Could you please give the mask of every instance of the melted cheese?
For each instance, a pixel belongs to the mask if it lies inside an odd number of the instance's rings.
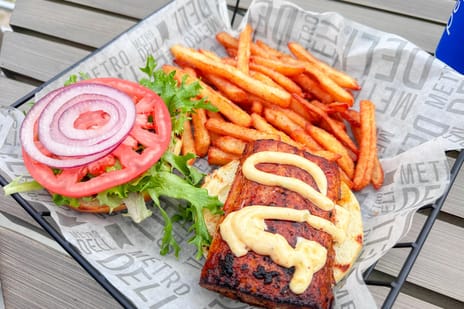
[[[327,257],[327,249],[317,242],[298,237],[296,245],[294,249],[282,235],[271,233],[266,231],[265,219],[273,219],[307,223],[315,228],[330,234],[336,242],[342,242],[345,237],[345,233],[331,222],[327,220],[310,214],[309,210],[300,210],[284,207],[274,207],[258,205],[252,205],[228,214],[220,226],[220,232],[223,239],[229,246],[234,255],[239,257],[245,255],[250,250],[262,255],[270,256],[275,263],[284,267],[295,267],[295,271],[290,284],[290,289],[297,294],[303,293],[311,282],[313,275],[325,265]],[[242,172],[247,179],[271,186],[280,186],[298,193],[311,201],[321,209],[330,210],[337,206],[327,197],[327,179],[323,171],[317,164],[298,155],[287,153],[268,151],[264,151],[253,154],[246,159],[242,167]],[[305,170],[312,175],[321,193],[299,179],[271,174],[259,170],[254,166],[260,163],[274,163],[294,165]]]

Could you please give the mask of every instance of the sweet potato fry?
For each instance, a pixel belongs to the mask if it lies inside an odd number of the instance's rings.
[[[351,93],[341,87],[330,78],[317,68],[311,65],[312,64],[307,64],[305,67],[307,73],[316,80],[317,80],[321,87],[336,101],[348,103],[351,107],[353,105],[354,99]]]
[[[278,110],[283,113],[293,122],[299,126],[303,128],[305,128],[306,124],[308,121],[302,116],[290,109],[286,109],[275,106],[274,109]]]
[[[302,73],[306,70],[303,65],[290,63],[275,59],[271,58],[267,58],[259,56],[252,56],[251,59],[252,63],[259,65],[261,65],[280,73],[286,76],[292,76],[297,75]]]
[[[222,62],[222,58],[212,51],[203,49],[199,49],[199,52],[218,62]]]
[[[292,79],[305,91],[311,94],[319,100],[324,103],[330,103],[334,101],[334,100],[330,94],[323,89],[317,81],[316,81],[311,77],[305,74],[301,74],[293,76],[292,75]]]
[[[309,152],[314,154],[325,158],[330,161],[337,161],[340,157],[340,155],[332,152],[321,149],[319,150],[311,149],[302,143],[300,143],[293,139],[285,133],[271,125],[267,120],[259,115],[253,114],[251,115],[253,122],[253,127],[261,131],[272,133],[280,136],[281,140],[300,149],[304,149]],[[295,136],[300,140],[305,140],[305,133],[301,134],[301,130],[298,130]]]
[[[181,69],[183,69],[185,73],[194,78],[197,78],[198,77],[197,73],[193,68],[186,66]]]
[[[178,82],[182,81],[185,74],[187,77],[186,82],[189,83],[196,81],[198,81],[202,87],[200,91],[200,96],[206,98],[210,103],[218,108],[221,113],[231,121],[242,126],[246,127],[251,125],[251,118],[248,113],[247,113],[238,106],[222,95],[207,85],[203,82],[190,76],[184,72],[180,69],[173,66],[165,65],[162,68],[165,72],[169,73],[172,71],[176,71],[175,77]]]
[[[361,124],[360,121],[358,126],[355,126],[351,125],[351,131],[355,140],[356,141],[358,145],[358,150],[362,139],[362,135]]]
[[[375,159],[377,156],[377,145],[375,117],[375,107],[371,101],[365,100],[360,102],[361,139],[360,144],[359,155],[355,170],[355,173],[353,179],[353,190],[360,190],[367,186],[371,181],[373,170],[375,163]]]
[[[295,42],[291,42],[287,44],[289,49],[298,59],[307,61],[316,67],[321,71],[329,76],[333,80],[341,87],[350,89],[359,91],[360,87],[356,80],[347,74],[338,70],[333,67],[328,65],[315,57],[307,50],[301,45]]]
[[[356,145],[346,131],[341,128],[339,124],[331,118],[329,116],[323,109],[313,104],[311,104],[304,99],[296,95],[292,96],[299,101],[307,107],[311,111],[320,116],[323,121],[327,124],[328,128],[330,128],[330,132],[334,135],[347,147],[356,154],[358,153],[358,149]]]
[[[349,107],[350,106],[346,103],[338,102],[332,102],[327,105],[328,107],[328,112],[331,113],[342,113],[347,111]]]
[[[227,50],[225,51],[231,50],[235,50],[235,55],[238,49],[238,39],[225,32],[220,32],[216,34],[216,40]],[[254,55],[258,55],[263,57],[267,57],[267,53],[255,43],[251,43],[250,48],[251,54]]]
[[[343,120],[343,119],[340,115],[340,113],[335,110],[331,109],[332,104],[345,104],[347,103],[332,102],[334,103],[324,104],[317,100],[312,100],[308,103],[317,107],[318,107],[331,118],[332,124],[337,126],[342,130],[346,130],[346,126]],[[330,126],[323,122],[321,124],[322,127],[326,127],[330,132]]]
[[[192,127],[190,120],[191,119],[189,119],[185,121],[183,126],[184,130],[182,136],[182,143],[181,154],[184,155],[191,153],[195,155],[197,155],[196,153],[194,140],[193,136]],[[188,163],[193,164],[194,160],[194,159]]]
[[[319,126],[330,132],[336,132],[334,133],[342,142],[344,137],[345,138],[347,142],[351,143],[352,145],[347,148],[356,153],[358,152],[350,149],[354,149],[353,146],[357,148],[356,144],[350,137],[347,133],[347,131],[346,126],[344,122],[337,119],[335,119],[334,115],[330,115],[329,117],[330,119],[330,123],[326,122],[328,121],[323,120],[319,122]],[[342,137],[338,136],[342,134]]]
[[[244,73],[247,74],[249,73],[250,51],[250,46],[252,39],[252,35],[253,29],[248,23],[240,33],[239,38],[237,54],[237,68]]]
[[[226,32],[220,32],[216,34],[216,39],[225,49],[230,48],[238,49],[238,39]]]
[[[342,118],[346,120],[352,127],[359,127],[360,125],[360,119],[359,112],[355,110],[349,109],[341,113]]]
[[[210,144],[210,137],[208,131],[205,126],[207,119],[206,113],[204,109],[197,109],[196,112],[191,115],[192,120],[193,132],[193,136],[195,145],[195,149],[198,156],[202,157],[206,155],[208,151],[208,148]]]
[[[210,146],[208,150],[208,163],[211,165],[216,165],[221,166],[226,164],[232,161],[233,160],[238,160],[240,156],[235,154],[229,153],[226,152],[214,146]]]
[[[217,119],[222,121],[226,121],[224,119],[219,112],[209,111],[211,110],[206,110],[207,118],[212,118]]]
[[[292,97],[291,104],[290,103],[289,109],[290,109],[301,116],[309,122],[313,123],[316,122],[320,121],[320,117],[316,114],[315,114],[310,111],[299,101]]]
[[[303,146],[302,144],[298,143],[292,139],[292,138],[282,131],[277,129],[273,126],[263,117],[255,113],[253,113],[252,115],[251,113],[252,121],[252,126],[258,130],[264,132],[270,133],[271,134],[280,136],[280,137],[282,141],[301,149]]]
[[[251,75],[254,79],[259,81],[265,84],[282,90],[282,91],[286,91],[281,85],[276,82],[270,77],[267,75],[260,72],[259,71],[251,70],[250,73],[250,77]],[[264,101],[266,101],[261,98],[258,98]],[[256,95],[253,96],[257,97]]]
[[[352,176],[353,178],[355,165],[348,152],[346,148],[341,144],[337,138],[328,132],[323,129],[308,123],[305,128],[308,133],[312,136],[314,140],[324,148],[334,153],[340,154],[341,156],[337,161],[338,165],[339,165],[351,180]]]
[[[303,128],[292,121],[283,113],[282,112],[275,109],[269,108],[265,108],[264,112],[264,116],[267,121],[272,125],[277,128],[290,135],[291,132]]]
[[[274,48],[273,48],[261,40],[256,40],[256,45],[263,51],[264,51],[267,57],[278,59],[279,58],[286,56],[286,54]]]
[[[238,53],[238,50],[233,48],[227,48],[226,51],[229,56],[233,58],[236,58]]]
[[[250,111],[253,114],[262,114],[263,110],[264,110],[264,106],[262,102],[255,100],[257,101],[252,101]]]
[[[226,135],[234,137],[242,140],[248,142],[253,140],[264,139],[269,139],[280,140],[280,137],[277,135],[259,131],[254,129],[242,127],[238,125],[234,124],[230,122],[226,122],[211,118],[207,120],[206,124],[206,128],[211,131],[222,135]]]
[[[307,147],[311,150],[323,150],[321,146],[307,133],[305,131],[303,127],[301,127],[295,123],[282,112],[274,109],[269,108],[265,108],[264,113],[265,119],[275,127],[283,131],[287,134],[294,140],[299,143]]]
[[[224,151],[228,153],[239,155],[241,155],[243,152],[247,143],[240,139],[239,139],[229,136],[220,136],[215,140],[214,145],[215,146]]]
[[[300,63],[305,66],[305,74],[309,75],[313,79],[320,85],[320,87],[332,97],[334,101],[344,102],[352,106],[354,102],[354,99],[351,93],[344,88],[340,86],[327,75],[323,72],[317,67],[308,62],[293,59],[293,58],[286,57],[286,59],[292,63]]]
[[[256,113],[261,114],[263,113],[264,107],[274,107],[275,105],[266,101],[265,101],[260,98],[259,98],[252,94],[248,93],[248,97],[249,99],[247,104],[249,108],[248,107],[248,111],[251,115],[253,109],[253,105],[255,105],[256,111]]]
[[[277,88],[269,86],[256,80],[232,66],[214,61],[208,57],[194,50],[177,44],[171,47],[171,51],[175,58],[187,63],[196,68],[206,72],[214,73],[225,78],[238,85],[249,92],[254,94],[263,99],[285,107],[289,105],[291,98],[290,94]]]
[[[306,146],[311,151],[316,151],[323,150],[319,144],[303,129],[300,129],[293,131],[290,136],[296,141]]]
[[[346,174],[343,169],[339,167],[340,174],[341,180],[342,181],[351,189],[353,188],[353,183],[352,179],[349,178]]]
[[[310,149],[306,146],[294,140],[289,136],[280,130],[277,129],[268,122],[267,122],[265,118],[261,117],[260,115],[252,114],[251,117],[253,120],[253,127],[261,131],[279,135],[282,141],[288,144],[296,147],[300,149],[304,149],[309,152],[315,155],[325,158],[330,161],[337,161],[340,157],[340,155],[332,152],[321,149],[322,150],[316,150]]]
[[[202,73],[202,79],[208,84],[213,86],[221,93],[230,100],[234,102],[243,103],[248,101],[248,96],[246,92],[241,88],[232,83],[225,79],[216,75],[208,73]]]
[[[296,93],[302,96],[303,94],[302,89],[292,80],[286,76],[265,66],[260,65],[255,63],[251,63],[250,66],[251,69],[262,73],[269,77],[286,90],[290,93]]]
[[[377,151],[374,160],[374,164],[372,172],[371,181],[372,184],[375,189],[379,189],[383,185],[384,179],[384,172],[379,159],[378,155]],[[357,111],[353,111],[352,115],[356,115],[353,117],[358,119],[353,121],[354,125],[351,126],[351,129],[354,136],[359,145],[361,142],[363,137],[362,136],[362,130],[360,122],[360,115]]]
[[[271,87],[277,88],[290,93],[294,92],[302,95],[302,89],[292,80],[284,75],[270,69],[264,66],[258,65],[251,63],[250,68],[249,74],[256,80],[260,81]],[[230,58],[225,60],[225,62],[231,65],[236,66],[238,62]]]

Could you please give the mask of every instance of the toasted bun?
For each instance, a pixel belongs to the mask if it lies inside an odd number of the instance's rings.
[[[206,176],[204,181],[203,188],[207,189],[209,195],[213,196],[217,196],[219,200],[223,203],[225,203],[232,185],[239,164],[239,160],[233,160],[227,164],[215,170],[211,173]],[[208,209],[204,209],[204,213],[203,211],[205,221],[209,232],[213,237],[216,232],[216,228],[218,223],[221,216],[211,214]]]
[[[79,206],[77,207],[69,207],[76,211],[84,213],[89,213],[108,214],[123,211],[127,209],[126,205],[122,204],[116,207],[110,208],[109,206],[105,205],[100,205],[98,201],[96,200],[92,200],[92,201],[85,199],[81,198],[79,201]],[[149,195],[145,193],[144,197],[145,201],[149,201],[150,199]]]
[[[89,213],[98,213],[105,214],[117,212],[127,209],[125,205],[126,204],[121,204],[121,205],[115,208],[110,208],[109,206],[105,205],[100,205],[98,202],[94,201],[81,201],[78,207],[72,207],[72,209],[78,211],[78,212]]]
[[[363,226],[360,206],[354,194],[343,181],[341,184],[341,197],[337,204],[347,211],[347,221],[344,226],[346,237],[345,241],[341,243],[334,243],[335,256],[333,272],[335,281],[338,282],[348,274],[361,251],[363,243]],[[336,214],[336,220],[338,220],[338,214]]]
[[[363,241],[363,229],[361,213],[359,204],[355,196],[346,184],[342,182],[341,191],[341,197],[337,204],[342,207],[337,209],[336,218],[336,224],[345,230],[347,236],[344,242],[334,244],[335,255],[333,272],[335,281],[338,282],[346,276],[361,252]],[[213,196],[217,196],[221,202],[225,202],[234,179],[239,164],[239,160],[235,160],[217,169],[205,177],[205,181],[203,187],[207,189],[208,193]],[[220,215],[212,215],[207,209],[204,213],[205,220],[209,231],[212,236],[216,233]]]

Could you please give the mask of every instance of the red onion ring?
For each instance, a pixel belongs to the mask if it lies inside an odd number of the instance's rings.
[[[91,94],[84,94],[67,102],[67,103],[60,107],[54,116],[50,127],[58,127],[63,130],[53,130],[50,133],[54,139],[59,139],[63,137],[74,140],[78,143],[83,142],[85,146],[94,142],[89,140],[99,136],[102,140],[108,138],[103,136],[111,133],[111,130],[117,123],[119,116],[115,117],[111,115],[119,112],[113,99],[103,96]],[[109,114],[109,119],[107,123],[91,130],[81,129],[75,127],[74,124],[76,120],[83,112],[90,111],[97,111],[101,109],[97,104],[92,104],[99,100],[111,101],[111,103],[107,104],[105,112]]]
[[[34,160],[52,167],[61,168],[80,166],[97,160],[105,156],[115,149],[127,136],[135,123],[136,112],[135,105],[130,97],[121,91],[105,85],[92,83],[79,83],[54,90],[38,101],[27,114],[20,131],[20,136],[23,148]],[[97,129],[90,129],[86,130],[74,128],[74,122],[82,112],[100,110],[109,115],[110,120]],[[34,129],[36,125],[40,143],[46,150],[59,157],[49,156],[44,153],[37,147]]]
[[[39,121],[39,138],[41,142],[47,150],[57,155],[70,156],[79,156],[88,155],[102,151],[110,147],[114,144],[114,139],[119,140],[127,135],[129,129],[134,125],[127,117],[125,122],[120,118],[125,118],[127,113],[121,105],[117,105],[117,101],[110,98],[101,96],[97,99],[91,100],[85,100],[90,95],[80,95],[70,100],[63,105],[56,111],[50,109],[53,103],[51,103],[45,108]],[[88,130],[74,128],[74,121],[84,112],[93,111],[104,110],[110,117],[110,121],[97,129],[86,129]],[[54,100],[58,105],[60,100]],[[115,131],[115,125],[116,127],[119,131]]]

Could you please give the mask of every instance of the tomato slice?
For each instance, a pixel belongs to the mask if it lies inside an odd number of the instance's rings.
[[[54,169],[33,159],[23,150],[23,157],[25,165],[32,177],[50,192],[76,198],[90,196],[119,185],[129,182],[142,174],[158,161],[169,145],[171,136],[171,121],[169,111],[160,97],[151,90],[137,83],[116,78],[97,78],[84,81],[107,85],[118,89],[129,95],[135,103],[137,114],[134,126],[126,139],[110,154],[97,161],[82,166],[64,169],[59,173],[55,173]],[[106,169],[118,163],[118,169]],[[40,146],[40,140],[35,142]]]

